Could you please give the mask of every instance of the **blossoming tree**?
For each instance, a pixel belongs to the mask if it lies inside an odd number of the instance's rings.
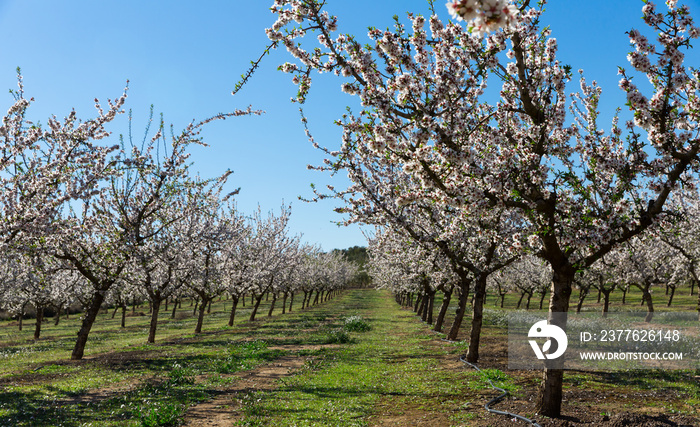
[[[374,153],[373,162],[394,165],[411,174],[422,186],[403,195],[402,205],[425,199],[457,207],[481,208],[485,212],[504,206],[527,218],[522,231],[533,251],[549,263],[553,274],[549,313],[568,312],[574,276],[620,244],[647,230],[663,214],[666,202],[687,171],[697,172],[699,147],[697,106],[700,75],[683,65],[684,51],[700,33],[686,8],[669,0],[667,14],[659,13],[650,1],[643,7],[644,21],[657,38],[654,44],[638,30],[628,32],[634,50],[628,57],[633,70],[621,69],[620,87],[626,92],[632,118],[621,126],[616,115],[608,132],[598,125],[602,89],[580,77],[580,90],[570,98],[564,89],[574,77],[569,67],[556,60],[557,42],[541,24],[543,3],[531,8],[527,0],[516,9],[500,1],[451,1],[450,11],[471,20],[467,27],[443,22],[432,9],[427,34],[425,17],[409,14],[411,33],[398,19],[394,31],[369,30],[370,44],[361,44],[353,35],[336,34],[338,20],[323,9],[324,2],[313,0],[277,0],[272,9],[279,19],[267,31],[272,43],[284,45],[296,61],[282,65],[281,70],[293,74],[299,90],[296,100],[303,102],[310,92],[311,71],[332,72],[343,77],[342,90],[361,99],[362,111],[339,123],[346,134],[362,135],[328,157],[330,167],[348,152],[368,151]],[[547,362],[537,406],[538,413],[558,417],[561,412],[563,374],[561,359]],[[484,94],[490,78],[500,82],[500,101],[490,103]],[[650,81],[651,97],[633,82],[634,73]],[[315,31],[318,44],[310,48],[302,36]],[[550,315],[552,321],[566,328],[566,316],[557,321]],[[507,5],[491,10],[487,5]]]

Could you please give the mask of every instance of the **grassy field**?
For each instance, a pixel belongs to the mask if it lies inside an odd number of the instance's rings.
[[[459,425],[515,425],[509,418],[486,413],[482,405],[497,394],[487,386],[490,378],[513,395],[496,407],[532,417],[540,372],[507,370],[506,329],[487,320],[482,341],[481,374],[458,361],[467,344],[445,342],[409,310],[400,308],[386,291],[349,290],[331,300],[306,310],[266,318],[267,308],[262,305],[260,322],[239,322],[232,328],[227,327],[229,301],[217,301],[205,321],[203,334],[193,335],[195,320],[186,303],[175,320],[164,312],[155,344],[146,344],[148,316],[129,316],[126,329],[119,329],[119,320],[106,313],[97,320],[82,361],[68,361],[80,320],[75,315],[56,326],[47,321],[41,341],[32,341],[33,326],[27,321],[21,333],[14,322],[0,322],[0,426],[121,426],[230,425],[320,426],[415,425],[436,426]],[[568,372],[565,376],[564,420],[537,419],[543,425],[587,424],[592,425],[622,425],[639,422],[664,422],[668,425],[700,425],[700,372],[676,371],[625,371],[616,373]],[[236,318],[247,319],[248,304]],[[460,339],[467,335],[469,324],[465,322]],[[591,294],[589,307],[596,299]]]

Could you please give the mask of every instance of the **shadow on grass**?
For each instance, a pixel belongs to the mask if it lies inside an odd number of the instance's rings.
[[[642,389],[657,389],[662,388],[680,390],[692,394],[695,398],[700,398],[700,368],[694,371],[680,370],[637,370],[595,373],[603,381],[610,384],[631,386]]]
[[[67,427],[80,426],[90,422],[118,422],[130,419],[135,416],[132,411],[127,410],[115,415],[96,414],[84,405],[67,404],[63,402],[47,399],[41,392],[0,392],[0,426],[35,427]]]

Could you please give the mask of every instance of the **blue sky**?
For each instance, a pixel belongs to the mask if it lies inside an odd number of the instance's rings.
[[[263,116],[235,118],[209,125],[202,135],[211,147],[193,151],[194,169],[207,178],[231,168],[234,172],[229,181],[231,188],[242,187],[237,199],[240,211],[252,213],[259,203],[263,210],[279,209],[283,201],[292,204],[292,232],[303,233],[303,240],[320,244],[326,250],[366,244],[359,227],[338,228],[333,222],[341,217],[332,211],[337,201],[309,204],[297,200],[298,196],[311,197],[310,184],[343,186],[344,177],[332,178],[306,169],[307,164],[319,164],[323,156],[308,143],[299,120],[298,106],[288,101],[296,92],[289,76],[276,71],[277,66],[290,58],[282,50],[266,58],[259,72],[236,97],[230,94],[240,76],[268,43],[263,30],[275,20],[269,10],[272,0],[186,1],[148,1],[134,0],[104,1],[0,0],[0,38],[4,43],[0,60],[0,88],[9,89],[16,86],[15,67],[21,66],[27,95],[36,98],[30,116],[44,122],[51,113],[63,118],[73,107],[81,118],[94,115],[93,98],[104,100],[119,96],[127,78],[131,83],[126,107],[133,110],[135,135],[141,134],[151,105],[179,130],[192,120],[249,106],[267,111]],[[611,114],[625,99],[617,87],[617,65],[625,66],[629,43],[624,32],[633,27],[642,28],[640,0],[591,0],[587,1],[553,0],[547,7],[545,18],[559,42],[559,59],[576,69],[583,68],[589,81],[596,79],[603,87],[604,113]],[[426,0],[377,1],[361,0],[328,0],[327,10],[339,16],[340,30],[363,36],[368,25],[384,28],[392,24],[392,15],[408,12],[427,13]],[[317,76],[306,109],[312,132],[320,144],[336,148],[341,133],[332,123],[353,100],[340,92],[338,80]],[[110,129],[116,134],[127,132],[125,117]],[[12,101],[9,95],[0,96],[0,108],[7,108]],[[684,2],[700,14],[698,0]],[[443,1],[437,1],[438,12],[447,17]]]

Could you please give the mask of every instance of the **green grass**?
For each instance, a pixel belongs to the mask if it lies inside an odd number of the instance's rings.
[[[27,320],[21,333],[9,322],[0,322],[0,425],[25,426],[130,426],[177,425],[189,405],[212,398],[215,388],[236,380],[229,375],[248,370],[287,354],[282,350],[268,348],[273,345],[308,341],[320,327],[326,324],[326,316],[314,312],[319,306],[300,312],[296,306],[294,313],[266,318],[267,306],[264,300],[256,323],[246,322],[250,312],[250,304],[244,308],[239,304],[238,321],[233,328],[226,327],[230,302],[224,300],[214,303],[211,315],[205,316],[204,334],[193,335],[196,319],[185,303],[176,318],[171,320],[169,312],[162,312],[155,344],[146,344],[149,316],[127,317],[127,328],[121,329],[119,316],[113,320],[110,313],[101,313],[91,332],[83,361],[69,361],[79,323],[78,315],[62,320],[57,327],[48,321],[43,325],[42,338],[36,342],[32,339],[34,325]],[[300,325],[310,331],[299,333]]]
[[[247,323],[250,306],[240,307],[235,327],[226,327],[231,302],[217,301],[205,319],[204,334],[193,335],[195,320],[186,303],[176,319],[170,319],[170,313],[163,312],[155,344],[145,344],[149,316],[127,317],[127,328],[119,329],[119,319],[111,319],[111,314],[101,313],[88,342],[85,361],[68,361],[79,324],[77,315],[55,327],[52,322],[45,323],[42,340],[32,341],[33,326],[28,320],[21,332],[7,322],[0,323],[0,426],[158,426],[179,425],[189,406],[214,398],[220,390],[237,381],[236,373],[249,370],[282,357],[307,357],[305,367],[279,380],[275,389],[238,396],[244,403],[238,425],[310,426],[314,425],[355,426],[374,425],[387,418],[400,425],[413,425],[423,418],[439,425],[497,424],[500,418],[484,413],[483,404],[498,394],[489,389],[489,380],[508,390],[520,401],[527,401],[536,391],[540,374],[511,372],[492,360],[482,366],[482,374],[455,361],[466,350],[466,342],[446,344],[410,311],[397,306],[387,291],[352,290],[313,308],[267,319],[265,301],[259,311],[261,322]],[[601,391],[618,396],[657,393],[644,404],[664,412],[696,415],[700,402],[700,384],[694,376],[700,372],[670,371],[625,371],[613,373],[566,372],[565,390]],[[506,342],[507,328],[499,320],[503,312],[490,306],[485,319],[481,355],[488,358],[493,343]],[[614,413],[618,409],[605,402],[585,401],[574,405],[592,405],[595,413]],[[454,297],[444,326],[448,329],[454,315],[457,301]],[[470,327],[466,319],[459,338],[465,337]],[[436,316],[440,301],[438,296],[435,306]]]
[[[370,328],[360,327],[365,332],[353,334],[353,343],[324,350],[313,363],[309,364],[298,374],[283,380],[277,390],[253,394],[247,398],[246,417],[238,423],[245,426],[271,425],[280,426],[304,425],[365,426],[376,414],[378,406],[390,406],[395,413],[403,408],[420,408],[448,413],[453,412],[460,398],[469,389],[468,380],[471,374],[467,370],[449,371],[444,369],[437,357],[458,349],[436,345],[436,336],[426,331],[425,326],[416,321],[412,313],[399,309],[386,293],[362,292],[342,300],[343,307],[333,307],[341,312],[359,313]],[[358,322],[357,317],[349,323]]]

